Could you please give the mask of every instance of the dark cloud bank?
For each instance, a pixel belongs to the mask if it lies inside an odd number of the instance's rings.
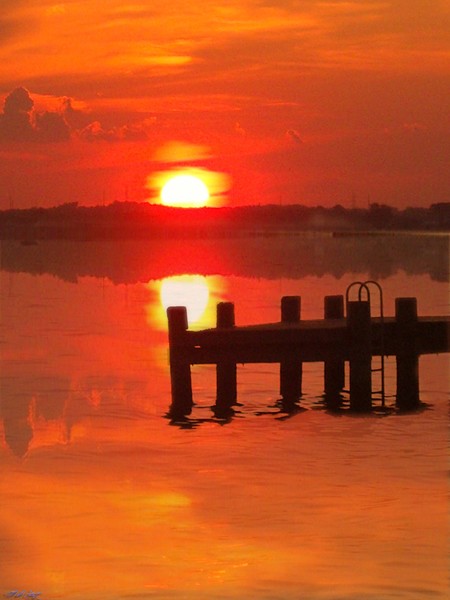
[[[63,113],[53,112],[48,111],[38,112],[34,110],[34,102],[29,93],[24,87],[19,87],[12,91],[5,99],[3,112],[0,116],[0,141],[13,142],[57,142],[69,140],[71,136],[70,127]]]
[[[135,141],[148,139],[148,130],[153,124],[152,119],[147,119],[139,123],[114,127],[106,130],[99,121],[87,122],[83,113],[74,109],[71,98],[63,98],[59,111],[37,111],[29,91],[23,87],[18,87],[8,94],[4,102],[3,111],[0,115],[0,142],[36,142],[47,143],[67,141],[74,137],[90,142],[99,141]]]

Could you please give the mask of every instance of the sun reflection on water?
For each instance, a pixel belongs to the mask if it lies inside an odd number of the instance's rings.
[[[153,327],[163,330],[167,330],[167,320],[166,311],[169,306],[185,306],[187,310],[188,321],[189,327],[198,328],[212,326],[215,321],[215,312],[216,304],[222,299],[225,289],[224,281],[221,277],[186,274],[168,277],[156,282],[147,283],[147,287],[156,295],[160,302],[154,301],[146,305],[147,322]]]
[[[205,311],[208,304],[209,296],[209,290],[206,278],[199,275],[182,275],[184,276],[166,278],[162,280],[160,291],[160,296],[162,304],[165,310],[170,306],[175,306],[179,305],[186,306],[187,310],[189,324],[193,324],[201,318]]]

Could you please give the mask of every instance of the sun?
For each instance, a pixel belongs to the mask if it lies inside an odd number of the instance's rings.
[[[208,189],[205,183],[198,177],[188,174],[179,174],[170,178],[163,186],[161,192],[161,201],[163,205],[186,208],[198,208],[206,206],[210,197]]]

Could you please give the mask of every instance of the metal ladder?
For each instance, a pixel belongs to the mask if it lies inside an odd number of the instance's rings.
[[[384,320],[383,297],[383,292],[379,283],[373,280],[368,280],[364,281],[355,281],[348,286],[346,290],[346,314],[348,314],[348,304],[350,300],[350,292],[353,287],[358,286],[358,301],[362,301],[363,290],[365,291],[369,305],[369,311],[371,311],[371,296],[369,286],[375,286],[378,293],[379,305],[379,314],[381,326],[380,329],[380,339],[378,340],[380,345],[380,361],[379,366],[373,367],[372,366],[371,371],[380,373],[380,390],[372,391],[372,395],[376,394],[380,395],[382,408],[385,406],[385,370],[384,335]]]

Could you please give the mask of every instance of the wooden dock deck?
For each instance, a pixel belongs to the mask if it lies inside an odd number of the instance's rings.
[[[323,362],[328,359],[337,357],[349,361],[350,349],[349,331],[346,318],[323,320],[307,320],[296,323],[277,322],[228,328],[213,328],[196,331],[187,330],[172,342],[179,348],[185,347],[189,355],[191,364],[214,364],[232,354],[236,363],[278,363],[283,355],[295,354],[302,362]],[[417,323],[417,351],[419,355],[449,351],[450,317],[419,317]],[[371,348],[372,356],[391,356],[396,354],[398,343],[398,327],[395,317],[371,317]],[[381,340],[384,337],[382,348]]]

